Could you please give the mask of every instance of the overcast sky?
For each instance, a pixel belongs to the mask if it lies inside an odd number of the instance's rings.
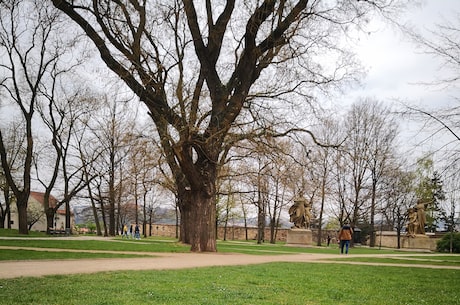
[[[368,73],[362,88],[348,92],[352,96],[374,96],[380,99],[390,100],[395,98],[435,107],[447,103],[445,96],[446,91],[419,85],[417,83],[431,81],[443,73],[440,63],[431,55],[423,54],[421,49],[416,47],[401,31],[377,21],[371,22],[373,31],[368,35],[360,36],[360,44],[357,48],[357,52]],[[425,0],[421,6],[411,8],[409,12],[403,15],[401,21],[412,25],[419,31],[426,34],[436,25],[449,20],[458,25],[458,17],[460,13],[460,0]]]
[[[371,24],[372,31],[367,35],[362,35],[356,51],[362,63],[368,72],[361,87],[348,90],[345,97],[347,100],[354,101],[360,97],[368,97],[375,98],[386,103],[394,103],[398,100],[408,104],[420,106],[430,110],[434,110],[448,105],[452,106],[455,102],[455,97],[460,98],[460,88],[441,89],[420,84],[420,83],[433,81],[440,77],[448,71],[431,55],[425,54],[399,30],[374,19]],[[409,12],[402,16],[401,21],[413,25],[416,30],[426,34],[438,24],[444,23],[449,20],[456,25],[460,25],[460,0],[424,0],[421,6],[411,8]],[[407,131],[408,126],[404,125],[406,138],[411,139],[407,146],[415,145],[424,136],[414,137],[418,129],[414,123]],[[425,144],[422,152],[433,150],[439,145],[439,141],[432,141]]]

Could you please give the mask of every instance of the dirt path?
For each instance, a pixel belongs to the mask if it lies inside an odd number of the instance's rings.
[[[190,253],[151,253],[153,257],[131,258],[91,259],[65,260],[56,260],[10,261],[0,262],[0,278],[12,278],[24,276],[38,276],[62,274],[90,273],[106,271],[127,270],[159,270],[217,266],[243,265],[255,264],[279,261],[308,261],[313,260],[313,255],[309,254],[295,255],[267,256],[236,254],[230,254],[208,253],[204,254]]]
[[[1,261],[0,262],[0,279],[15,278],[29,276],[35,277],[49,275],[77,274],[127,270],[160,270],[203,267],[259,264],[272,262],[339,263],[366,265],[375,265],[420,268],[453,269],[460,270],[460,266],[448,266],[417,264],[390,264],[342,261],[329,260],[343,258],[340,254],[313,254],[309,253],[278,255],[257,255],[218,253],[137,253],[144,255],[149,255],[153,257],[127,258],[59,260]],[[92,251],[15,247],[0,247],[4,249],[23,249],[43,251],[101,252],[109,253],[111,251]],[[357,255],[350,254],[349,257],[395,257],[403,259],[407,256],[414,256],[414,254],[387,254]],[[420,254],[426,259],[430,254]],[[431,254],[437,256],[441,254]]]

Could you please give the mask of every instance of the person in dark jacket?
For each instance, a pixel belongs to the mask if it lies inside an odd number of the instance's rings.
[[[138,224],[136,224],[135,229],[135,238],[136,240],[140,240],[140,229]]]

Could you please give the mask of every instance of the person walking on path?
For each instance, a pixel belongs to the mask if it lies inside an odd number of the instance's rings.
[[[338,239],[340,243],[340,253],[343,254],[344,252],[344,247],[345,249],[345,254],[348,254],[350,243],[352,239],[353,231],[353,230],[347,222],[340,230],[338,235]]]
[[[138,225],[139,224],[136,224],[135,229],[135,238],[136,240],[140,240],[140,229]]]
[[[134,239],[133,225],[131,224],[129,228],[129,239],[132,239],[130,238]]]
[[[123,226],[123,229],[122,238],[125,238],[125,236],[127,240],[129,238],[128,235],[128,228],[126,224]]]

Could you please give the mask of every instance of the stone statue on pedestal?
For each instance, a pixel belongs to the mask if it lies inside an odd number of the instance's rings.
[[[416,228],[418,227],[417,216],[417,214],[414,208],[409,208],[408,211],[408,218],[407,231],[407,235],[410,237],[415,237]]]
[[[290,220],[290,222],[294,223],[294,226],[291,228],[307,229],[311,228],[310,227],[312,215],[311,212],[311,203],[306,201],[305,199],[296,199],[298,200],[294,200],[294,205],[291,206],[289,210]]]
[[[416,230],[416,234],[425,234],[425,230],[426,218],[425,209],[427,205],[422,200],[418,200],[415,208],[417,213],[417,218],[418,226]]]
[[[409,208],[407,213],[408,217],[408,222],[406,227],[407,229],[407,235],[410,237],[414,237],[418,234],[423,235],[425,234],[425,226],[426,220],[425,209],[427,205],[420,198],[415,206],[416,207]]]

